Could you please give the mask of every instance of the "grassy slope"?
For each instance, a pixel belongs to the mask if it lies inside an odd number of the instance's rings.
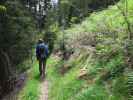
[[[82,68],[80,63],[78,63],[82,58],[78,61],[71,62],[71,63],[73,66],[73,68],[63,76],[64,75],[59,74],[59,68],[57,67],[61,66],[61,64],[60,60],[56,60],[58,59],[53,57],[51,59],[51,63],[52,64],[48,65],[48,78],[50,82],[50,89],[49,96],[49,100],[125,100],[123,96],[125,95],[125,89],[124,84],[125,86],[124,80],[124,76],[120,74],[122,76],[112,79],[114,80],[110,79],[111,81],[112,86],[112,90],[108,89],[107,83],[100,79],[100,74],[102,73],[98,70],[105,67],[102,67],[105,65],[100,64],[96,64],[97,62],[95,63],[95,65],[90,66],[90,76],[93,76],[95,82],[89,82],[94,80],[88,80],[86,81],[78,79],[77,76],[79,72],[80,68]],[[107,62],[107,67],[113,68],[114,67],[118,65],[119,67],[122,63],[121,58],[117,57],[116,58],[116,59],[111,58],[113,59],[108,63]],[[81,65],[83,66],[85,63]],[[73,64],[74,63],[76,64]],[[122,94],[124,95],[121,95]]]
[[[73,35],[77,34],[81,32],[102,32],[105,30],[109,30],[110,32],[114,32],[114,31],[118,33],[119,38],[116,39],[115,44],[108,46],[100,44],[96,47],[98,52],[103,52],[108,55],[112,50],[112,48],[116,48],[117,50],[117,54],[116,52],[115,56],[110,57],[110,59],[107,63],[106,58],[99,61],[98,59],[94,59],[94,63],[93,64],[89,63],[87,66],[88,72],[93,78],[94,82],[90,83],[86,81],[81,80],[77,79],[77,72],[79,72],[80,68],[87,64],[86,63],[86,62],[80,65],[80,61],[76,62],[77,58],[75,58],[75,64],[71,63],[73,65],[72,69],[63,76],[59,74],[58,66],[62,66],[61,65],[60,59],[59,61],[54,61],[55,65],[51,62],[52,67],[48,67],[48,78],[49,78],[51,82],[50,95],[49,99],[52,100],[127,100],[126,81],[127,77],[127,73],[119,72],[116,71],[123,66],[127,66],[125,65],[124,64],[124,56],[123,54],[119,43],[122,42],[123,38],[127,36],[126,29],[127,27],[123,17],[122,16],[120,12],[116,6],[112,6],[107,9],[108,10],[102,10],[104,11],[94,13],[79,25],[74,25],[69,29],[65,31],[65,34],[72,40],[74,39]],[[128,0],[128,14],[129,14],[128,18],[132,24],[133,22],[133,18],[131,17],[133,10],[133,5],[132,7],[133,2],[132,0]],[[110,78],[107,79],[109,80],[105,80],[101,78],[104,74],[104,72],[106,77],[106,72],[110,72]]]
[[[127,26],[123,17],[120,10],[115,6],[109,6],[109,8],[105,10],[97,12],[92,13],[90,17],[87,17],[85,21],[84,21],[80,24],[76,25],[72,25],[72,28],[71,28],[67,30],[66,29],[66,34],[71,38],[76,38],[71,36],[73,36],[72,34],[83,32],[103,32],[105,31],[118,32],[118,36],[119,34],[120,38],[123,38],[126,34],[127,36],[127,33],[123,34],[121,33],[126,32]],[[133,11],[133,2],[132,0],[128,0],[128,21],[129,19],[130,23],[133,23],[133,19],[132,15]],[[122,6],[119,6],[123,9],[125,9],[125,4],[120,2],[120,3],[117,4]]]
[[[78,69],[80,68],[75,67],[70,70],[69,73],[68,73],[63,76],[59,73],[59,66],[60,68],[62,64],[60,63],[62,63],[61,60],[58,59],[54,57],[50,58],[53,59],[51,63],[48,67],[48,78],[51,84],[50,85],[49,99],[52,100],[68,100],[69,97],[70,99],[73,95],[78,93],[78,91],[80,91],[82,86],[84,82],[85,81],[78,80],[77,81],[76,76],[78,72]]]

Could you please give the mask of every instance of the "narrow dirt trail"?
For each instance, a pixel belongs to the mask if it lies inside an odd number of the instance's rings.
[[[44,80],[41,84],[40,89],[41,93],[40,91],[40,95],[39,100],[48,100],[48,80]]]

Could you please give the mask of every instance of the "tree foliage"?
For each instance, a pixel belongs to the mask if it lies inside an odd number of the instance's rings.
[[[17,0],[11,1],[13,0],[8,0],[4,2],[1,3],[5,6],[2,6],[0,7],[2,12],[0,14],[0,64],[0,85],[2,88],[3,92],[7,92],[9,91],[7,88],[6,82],[10,80],[11,77],[15,74],[17,70],[17,66],[25,60],[29,55],[33,45],[36,33],[36,29],[35,22],[31,16],[28,11],[24,10],[24,6],[21,4],[19,0],[15,1]]]

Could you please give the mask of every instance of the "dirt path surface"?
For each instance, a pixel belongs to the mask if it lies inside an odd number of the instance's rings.
[[[41,91],[40,96],[40,100],[48,100],[48,80],[44,80],[41,84],[40,89]]]

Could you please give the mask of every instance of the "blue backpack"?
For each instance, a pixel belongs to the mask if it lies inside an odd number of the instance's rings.
[[[38,47],[39,57],[42,59],[47,58],[48,54],[48,46],[43,43],[39,44],[38,43]]]

